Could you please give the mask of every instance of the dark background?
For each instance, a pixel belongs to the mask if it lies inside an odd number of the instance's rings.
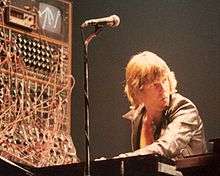
[[[152,51],[162,57],[175,72],[178,82],[178,91],[183,95],[191,99],[197,106],[203,119],[204,123],[207,140],[220,136],[220,110],[219,91],[220,86],[219,79],[220,73],[219,69],[220,63],[220,0],[116,0],[112,0],[108,1],[100,0],[74,0],[73,5],[73,75],[77,81],[73,91],[72,106],[72,134],[78,155],[81,160],[85,160],[84,114],[83,79],[83,58],[82,41],[80,33],[80,24],[89,19],[105,17],[116,14],[120,17],[121,22],[118,28],[107,28],[89,45],[89,61],[90,75],[89,79],[90,93],[90,139],[91,155],[92,159],[98,158],[102,156],[111,157],[131,150],[130,143],[130,125],[128,121],[121,119],[122,114],[127,112],[129,105],[127,99],[123,91],[125,67],[130,57],[139,52],[146,50]]]

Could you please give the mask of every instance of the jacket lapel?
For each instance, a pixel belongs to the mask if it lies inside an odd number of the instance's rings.
[[[133,122],[132,120],[132,131],[131,138],[132,150],[136,150],[139,149],[140,143],[140,134],[142,126],[141,123],[142,125],[141,121],[142,122],[144,111],[145,113],[145,109],[144,107],[134,120]]]

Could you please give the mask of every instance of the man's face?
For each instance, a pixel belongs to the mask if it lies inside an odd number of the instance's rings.
[[[170,88],[169,81],[167,77],[166,77],[162,79],[154,82],[150,84],[145,84],[140,92],[138,97],[140,102],[144,103],[147,109],[159,112],[162,112],[169,104]]]

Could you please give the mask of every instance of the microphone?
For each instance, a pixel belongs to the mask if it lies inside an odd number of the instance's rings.
[[[111,28],[117,27],[120,23],[120,18],[116,15],[110,15],[112,16],[102,18],[94,19],[87,20],[83,23],[81,24],[81,28],[87,27],[90,26],[102,27],[106,26],[113,27]]]

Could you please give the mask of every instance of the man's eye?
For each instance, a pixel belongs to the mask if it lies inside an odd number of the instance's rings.
[[[153,86],[155,87],[159,87],[160,83],[154,83]]]

